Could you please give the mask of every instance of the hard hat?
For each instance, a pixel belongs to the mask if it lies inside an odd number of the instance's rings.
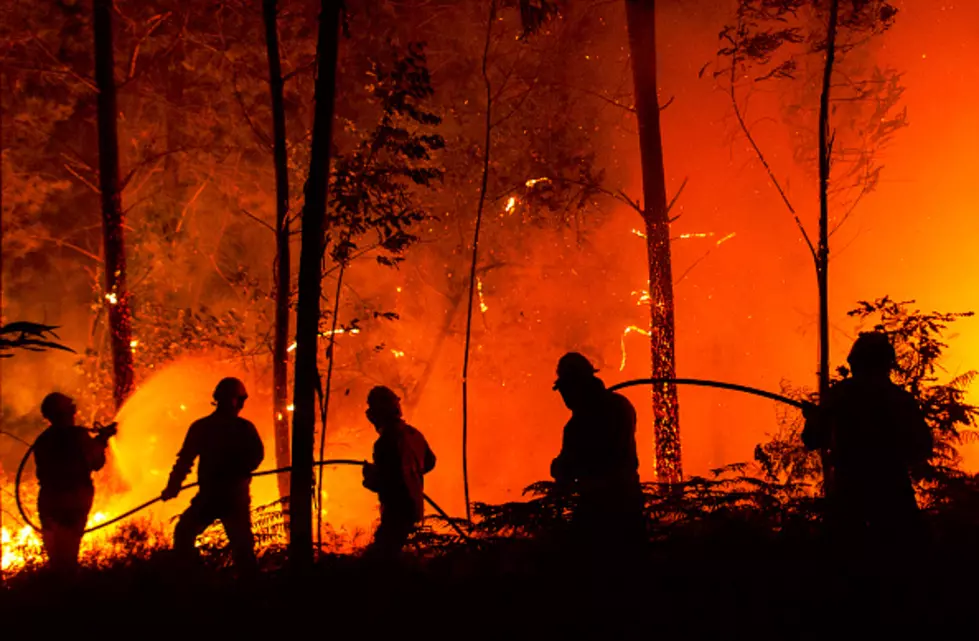
[[[888,371],[896,366],[896,353],[887,335],[881,332],[865,332],[860,334],[852,347],[847,360],[852,368],[886,369]]]
[[[562,356],[557,365],[557,379],[552,389],[558,389],[559,383],[565,380],[579,380],[592,377],[598,371],[586,357],[579,353],[575,352],[571,352]]]
[[[219,401],[237,399],[247,399],[248,395],[245,386],[241,380],[233,377],[228,377],[221,380],[217,385],[213,393],[213,397],[215,401]]]
[[[54,392],[46,396],[41,403],[41,412],[43,417],[49,420],[60,411],[67,411],[73,404],[73,400],[69,397],[59,392]]]
[[[376,386],[368,392],[367,400],[368,406],[378,409],[398,409],[400,412],[400,398],[389,388],[385,386]]]

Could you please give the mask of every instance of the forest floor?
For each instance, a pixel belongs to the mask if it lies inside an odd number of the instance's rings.
[[[281,551],[264,554],[260,576],[247,581],[212,559],[194,571],[178,570],[165,549],[82,572],[72,585],[57,584],[42,571],[24,571],[8,579],[0,590],[0,629],[6,634],[74,631],[78,636],[199,638],[214,633],[254,638],[300,631],[332,638],[521,639],[720,639],[913,638],[974,638],[979,631],[979,610],[975,609],[979,550],[965,540],[953,548],[932,544],[928,559],[914,572],[904,558],[886,560],[882,569],[861,573],[840,566],[818,543],[741,536],[731,531],[703,537],[686,537],[653,544],[622,573],[586,576],[578,572],[572,559],[533,541],[500,540],[479,546],[457,545],[434,554],[412,555],[400,567],[379,567],[355,556],[323,555],[309,576],[298,580],[285,569]]]

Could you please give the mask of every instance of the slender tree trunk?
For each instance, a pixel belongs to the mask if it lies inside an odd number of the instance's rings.
[[[290,560],[296,570],[305,570],[312,566],[312,519],[313,455],[316,407],[318,333],[322,274],[321,269],[325,246],[325,223],[339,38],[338,30],[341,0],[322,0],[317,49],[318,65],[315,94],[316,107],[312,137],[309,175],[305,187],[305,200],[302,217],[302,233],[299,275],[299,294],[297,312],[297,345],[295,363],[293,431],[292,438],[293,460],[289,508],[290,516]]]
[[[99,172],[103,220],[105,263],[105,299],[108,309],[113,365],[115,406],[118,410],[131,392],[133,384],[133,363],[131,343],[131,314],[126,279],[126,263],[121,202],[117,132],[117,114],[112,31],[112,0],[94,0],[95,77],[98,90],[98,118]]]
[[[820,203],[819,234],[816,264],[819,304],[819,397],[821,403],[826,397],[830,380],[828,271],[829,264],[828,223],[829,214],[828,195],[833,140],[830,135],[830,103],[831,83],[836,53],[836,42],[839,6],[839,0],[831,0],[828,22],[826,61],[823,76],[819,118],[819,171]],[[824,492],[828,492],[832,484],[833,472],[829,464],[825,451],[822,457],[824,473]]]
[[[635,91],[635,100],[639,131],[643,194],[643,208],[649,268],[651,372],[653,378],[675,378],[674,302],[668,213],[657,89],[655,23],[655,0],[625,0]],[[652,402],[654,420],[656,476],[660,482],[676,483],[682,480],[682,469],[677,392],[675,384],[663,384],[653,389]]]
[[[468,470],[468,378],[474,293],[475,293],[480,231],[488,185],[489,166],[492,126],[491,116],[492,110],[492,90],[488,72],[488,60],[493,22],[496,18],[496,1],[491,0],[482,63],[482,75],[486,89],[485,133],[481,187],[476,220],[468,292],[468,304],[462,376],[462,404],[463,408],[462,449],[463,485],[467,521],[471,522],[471,512]]]
[[[283,89],[277,29],[277,0],[264,0],[263,9],[266,33],[267,54],[269,67],[273,125],[274,159],[276,186],[276,225],[277,237],[275,301],[275,332],[273,352],[273,414],[276,467],[289,467],[290,461],[288,406],[288,352],[290,325],[291,258],[289,240],[290,228],[288,216],[289,210],[289,188]],[[289,473],[284,473],[277,476],[280,498],[289,497]]]
[[[321,413],[321,425],[318,460],[324,460],[328,415],[331,394],[332,376],[335,362],[336,336],[338,325],[339,309],[342,291],[343,280],[347,262],[341,262],[338,273],[332,317],[332,325],[328,342],[327,355],[329,360],[326,380],[323,392],[323,399]],[[322,504],[324,467],[319,466],[317,476],[317,492],[316,496],[317,514],[316,526],[317,530],[317,549],[322,546],[322,522],[323,508]]]

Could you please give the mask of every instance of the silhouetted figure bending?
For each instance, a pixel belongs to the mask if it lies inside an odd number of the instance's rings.
[[[387,387],[377,386],[368,393],[366,416],[380,434],[373,447],[373,463],[366,464],[363,469],[363,486],[377,494],[380,502],[380,522],[371,544],[365,552],[368,556],[392,559],[397,557],[424,514],[424,476],[435,468],[436,458],[422,433],[404,421],[399,397]]]
[[[642,509],[643,501],[639,477],[636,438],[637,413],[630,401],[620,394],[608,391],[603,381],[595,376],[596,368],[580,353],[567,353],[559,361],[554,389],[559,391],[572,416],[564,428],[562,447],[559,456],[552,461],[551,474],[560,488],[577,490],[579,503],[573,517],[574,530],[578,539],[594,552],[626,552],[641,541],[643,533]]]
[[[166,501],[177,496],[196,459],[200,458],[198,471],[199,491],[178,521],[174,534],[174,550],[186,559],[197,559],[196,537],[215,521],[220,520],[227,535],[235,564],[250,572],[255,566],[254,542],[251,527],[250,475],[264,460],[264,446],[254,424],[239,415],[248,396],[244,384],[236,378],[225,378],[219,382],[213,394],[216,408],[212,414],[196,421],[191,425],[161,498]]]
[[[818,408],[809,410],[802,439],[807,448],[827,451],[834,478],[828,498],[830,522],[838,542],[857,552],[852,546],[874,545],[878,552],[891,545],[909,544],[920,532],[919,513],[908,469],[927,461],[933,453],[932,435],[915,397],[890,380],[890,373],[896,365],[895,352],[886,335],[879,333],[863,333],[856,339],[848,358],[852,376],[833,385]]]
[[[73,571],[78,565],[78,553],[94,497],[93,472],[102,469],[106,462],[105,451],[110,437],[116,433],[115,424],[104,428],[93,438],[87,429],[75,425],[76,406],[72,399],[60,393],[51,393],[42,401],[41,413],[51,424],[37,439],[33,449],[39,486],[38,505],[42,538],[50,568],[57,571]]]

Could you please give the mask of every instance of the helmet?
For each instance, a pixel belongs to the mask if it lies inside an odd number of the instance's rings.
[[[598,371],[586,357],[579,353],[575,352],[571,352],[562,356],[557,365],[557,380],[554,385],[553,389],[557,389],[561,381],[574,380],[580,380],[593,377]]]
[[[228,377],[221,380],[217,385],[213,393],[214,400],[218,402],[227,401],[232,401],[237,399],[244,400],[248,398],[248,394],[244,385],[239,379],[232,377]]]
[[[400,398],[389,388],[385,386],[376,386],[368,392],[367,401],[369,407],[376,410],[401,413]]]
[[[852,347],[847,360],[853,370],[868,370],[889,371],[896,366],[896,353],[887,335],[881,332],[865,332],[860,334]]]
[[[42,415],[47,420],[51,420],[60,413],[69,411],[69,408],[72,408],[74,404],[71,398],[59,392],[54,392],[46,396],[43,400],[40,407]]]

